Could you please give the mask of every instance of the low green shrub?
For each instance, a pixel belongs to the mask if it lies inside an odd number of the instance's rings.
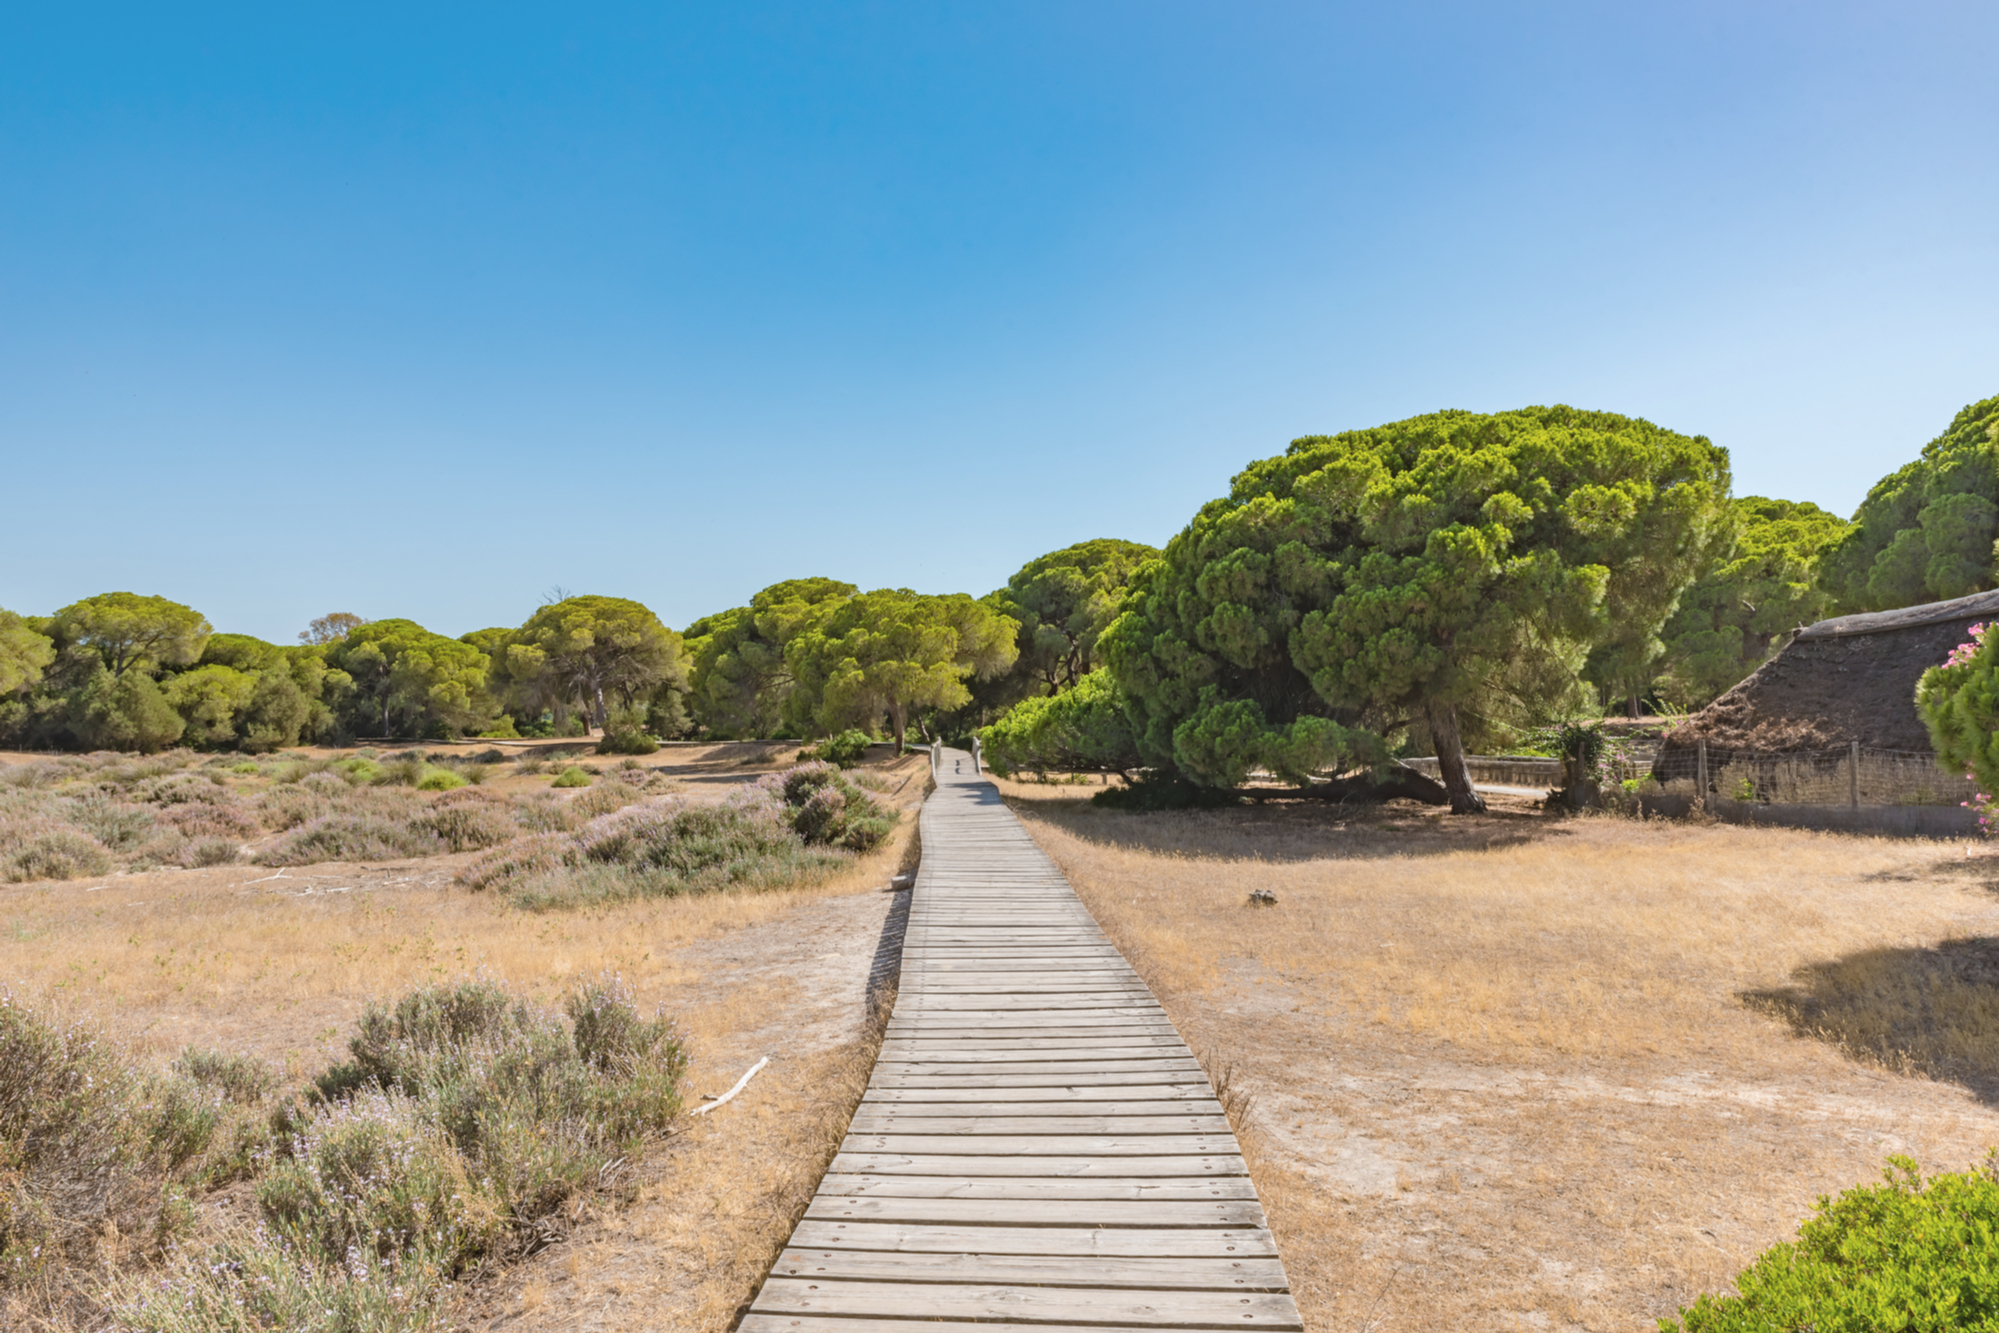
[[[434,838],[451,852],[482,850],[493,847],[519,836],[523,830],[503,805],[461,802],[449,804],[440,803],[411,821],[409,826],[413,833]]]
[[[104,847],[82,830],[43,816],[0,822],[0,876],[11,882],[45,879],[64,880],[105,874],[111,867],[111,857]]]
[[[607,731],[596,746],[598,754],[611,755],[649,755],[657,752],[660,748],[658,742],[651,736],[636,727],[630,729]]]
[[[145,1149],[131,1110],[140,1096],[139,1080],[120,1054],[85,1025],[60,1026],[6,994],[0,996],[0,1134],[0,1282],[24,1283],[67,1259],[82,1258],[108,1222],[128,1233],[145,1229],[143,1218],[155,1196],[136,1175]]]
[[[802,749],[797,756],[800,762],[823,761],[847,770],[855,767],[865,755],[872,741],[868,734],[857,729],[850,729],[822,740],[817,746]]]
[[[531,807],[521,821],[538,833],[494,850],[462,870],[459,881],[473,888],[503,890],[516,905],[535,910],[738,888],[762,889],[812,881],[846,864],[847,854],[876,846],[894,825],[898,815],[846,780],[831,764],[813,763],[768,776],[719,805],[694,805],[679,797],[656,798],[599,815],[577,828],[538,818],[547,807]],[[626,785],[609,782],[564,804],[572,805]]]
[[[452,770],[444,768],[429,768],[414,784],[417,789],[423,791],[448,791],[467,786],[467,779]]]
[[[557,788],[577,788],[590,786],[593,778],[581,767],[572,765],[564,770],[552,781],[551,786]]]
[[[304,823],[259,853],[256,858],[258,864],[273,866],[293,866],[329,861],[377,861],[438,854],[446,848],[435,835],[417,830],[406,823],[368,814],[327,814]]]
[[[63,800],[56,809],[58,817],[82,830],[108,850],[118,852],[133,850],[145,841],[155,824],[155,812],[148,806],[125,802],[105,792],[92,792]]]
[[[1178,774],[1154,770],[1125,785],[1107,787],[1092,795],[1092,804],[1108,808],[1139,812],[1224,807],[1240,804],[1240,798],[1232,792],[1195,783]]]
[[[1996,1249],[1996,1215],[2000,1207],[1993,1156],[1984,1167],[1924,1179],[1912,1159],[1892,1156],[1882,1185],[1859,1186],[1815,1203],[1815,1216],[1800,1224],[1798,1241],[1774,1245],[1737,1279],[1738,1296],[1703,1295],[1678,1318],[1658,1321],[1662,1333],[1876,1333],[1888,1330],[1991,1330],[1994,1326],[1996,1302],[2000,1302],[2000,1249]]]

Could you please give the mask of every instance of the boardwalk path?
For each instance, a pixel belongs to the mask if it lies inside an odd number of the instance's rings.
[[[967,756],[947,750],[936,790],[921,812],[922,862],[913,894],[897,1003],[875,1071],[840,1152],[741,1326],[743,1333],[927,1333],[971,1323],[1063,1333],[1110,1328],[1301,1329],[1281,1263],[1229,1125],[1203,1074],[1156,1001]]]

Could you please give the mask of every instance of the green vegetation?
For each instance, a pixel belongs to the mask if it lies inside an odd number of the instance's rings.
[[[1074,687],[1056,694],[1027,698],[1007,712],[998,722],[981,730],[982,754],[988,764],[1003,775],[1018,770],[1131,770],[1142,765],[1127,717],[1123,697],[1108,670],[1084,675]]]
[[[1991,1330],[2000,1293],[1996,1247],[1996,1182],[1992,1158],[1984,1168],[1923,1178],[1911,1159],[1892,1156],[1882,1185],[1849,1189],[1831,1201],[1823,1195],[1815,1205],[1816,1216],[1800,1224],[1799,1239],[1772,1247],[1737,1279],[1737,1297],[1703,1296],[1677,1319],[1660,1320],[1662,1333],[1880,1333],[1884,1330]]]
[[[1990,624],[1970,626],[1971,640],[1955,649],[1945,663],[1925,670],[1917,688],[1916,703],[1942,765],[1966,771],[1975,781],[1988,804],[2000,790],[2000,772],[1996,772],[2000,737],[1996,732],[1996,716],[2000,716],[2000,671],[1996,671],[1996,638],[2000,638],[2000,625]]]
[[[698,619],[687,631],[687,649],[692,662],[690,674],[691,704],[694,719],[716,737],[753,738],[784,734],[784,727],[793,726],[792,734],[810,723],[811,701],[802,699],[796,712],[791,707],[794,679],[785,653],[794,638],[858,592],[856,586],[823,577],[783,581],[757,593],[749,606]]]
[[[641,1015],[615,980],[578,986],[557,1013],[528,1002],[487,980],[417,989],[391,1007],[369,1006],[345,1061],[284,1096],[275,1071],[250,1058],[190,1049],[165,1073],[150,1076],[90,1028],[61,1025],[0,996],[0,1162],[0,1284],[33,1285],[65,1263],[90,1272],[97,1242],[108,1233],[137,1240],[160,1267],[124,1277],[108,1266],[96,1298],[120,1327],[174,1333],[263,1328],[413,1330],[439,1326],[445,1282],[485,1256],[509,1257],[534,1241],[541,1221],[574,1196],[596,1192],[678,1113],[687,1055],[671,1022]],[[210,1190],[250,1176],[257,1226],[229,1224],[196,1245],[197,1200]]]
[[[558,703],[581,700],[594,727],[605,729],[613,702],[630,705],[667,687],[680,691],[685,685],[682,639],[641,604],[625,599],[600,596],[575,596],[541,607],[520,629],[490,650],[496,674],[510,684],[513,696]]]
[[[1820,577],[1837,613],[1882,610],[1954,598],[1996,586],[1995,527],[2000,521],[2000,448],[1996,448],[1996,426],[2000,426],[2000,399],[1989,398],[1963,408],[1943,433],[1924,447],[1918,458],[1879,481],[1854,515],[1854,529],[1824,560]]]
[[[1727,455],[1712,444],[1623,417],[1556,407],[1485,416],[1452,411],[1331,437],[1303,437],[1282,456],[1252,465],[1142,572],[1099,646],[1125,698],[1140,756],[1209,786],[1234,787],[1255,767],[1295,782],[1383,757],[1389,737],[1415,728],[1435,748],[1455,810],[1483,808],[1464,768],[1462,734],[1487,737],[1583,707],[1580,672],[1593,647],[1634,658],[1657,651],[1657,633],[1713,545],[1726,513]]]
[[[801,750],[798,757],[802,761],[823,761],[844,769],[851,769],[861,761],[872,742],[868,734],[858,729],[850,729],[826,739],[817,746]]]
[[[1012,674],[1026,692],[1052,696],[1074,687],[1099,665],[1096,642],[1118,613],[1124,592],[1138,568],[1161,555],[1156,548],[1118,539],[1098,539],[1079,543],[1028,562],[987,600],[995,609],[1018,622],[1017,641],[1018,655]]]
[[[589,786],[592,780],[590,774],[581,767],[573,765],[565,769],[552,780],[551,786],[557,788],[576,788]]]
[[[1825,617],[1831,597],[1816,579],[1820,558],[1848,534],[1851,525],[1811,504],[1746,496],[1733,502],[1736,522],[1733,545],[1687,589],[1661,634],[1664,646],[1653,685],[1684,706],[1701,706],[1736,684],[1775,653],[1790,630]],[[1638,697],[1629,699],[1635,716]]]
[[[464,870],[459,881],[473,888],[500,890],[516,905],[535,910],[738,888],[774,888],[815,879],[846,864],[846,854],[873,848],[893,828],[898,816],[827,763],[807,763],[765,778],[718,806],[693,805],[677,797],[662,798],[604,813],[582,824],[502,845]]]

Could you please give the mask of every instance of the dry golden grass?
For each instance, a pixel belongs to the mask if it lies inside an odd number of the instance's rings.
[[[916,861],[916,807],[928,785],[925,759],[871,765],[906,815],[885,843],[826,881],[792,889],[635,901],[600,910],[532,914],[451,883],[462,856],[363,866],[327,864],[275,872],[241,865],[0,887],[0,987],[103,1027],[161,1061],[190,1045],[259,1054],[303,1078],[340,1055],[362,1009],[424,983],[480,972],[549,999],[580,978],[616,971],[644,1009],[658,1004],[681,1022],[694,1058],[690,1093],[719,1093],[763,1053],[775,1059],[743,1095],[715,1115],[693,1119],[643,1171],[637,1203],[618,1209],[605,1199],[572,1239],[510,1273],[491,1274],[467,1294],[466,1322],[502,1316],[510,1329],[531,1309],[551,1328],[626,1327],[625,1315],[642,1307],[662,1314],[651,1326],[723,1330],[750,1295],[811,1194],[867,1078],[875,1043],[865,999],[894,874]],[[0,1326],[25,1314],[0,1302]]]
[[[1060,787],[1003,783],[1011,801],[1230,1092],[1231,1106],[1311,1328],[1638,1327],[1728,1280],[1809,1211],[1814,1196],[1875,1177],[1885,1153],[1908,1152],[1933,1170],[1963,1168],[1995,1141],[1994,864],[1991,849],[1761,829],[1542,817],[1523,807],[1465,820],[1400,807],[1357,813],[1287,807],[1141,816],[1094,810]],[[1274,890],[1276,907],[1248,906],[1251,888]]]

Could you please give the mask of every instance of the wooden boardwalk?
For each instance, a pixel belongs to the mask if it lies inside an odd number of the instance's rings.
[[[1203,1073],[1153,997],[966,755],[949,750],[921,816],[922,860],[913,891],[897,1002],[874,1073],[841,1149],[740,1327],[743,1333],[889,1333],[1032,1326],[1043,1333],[1112,1329],[1302,1329],[1281,1262],[1230,1127]]]

